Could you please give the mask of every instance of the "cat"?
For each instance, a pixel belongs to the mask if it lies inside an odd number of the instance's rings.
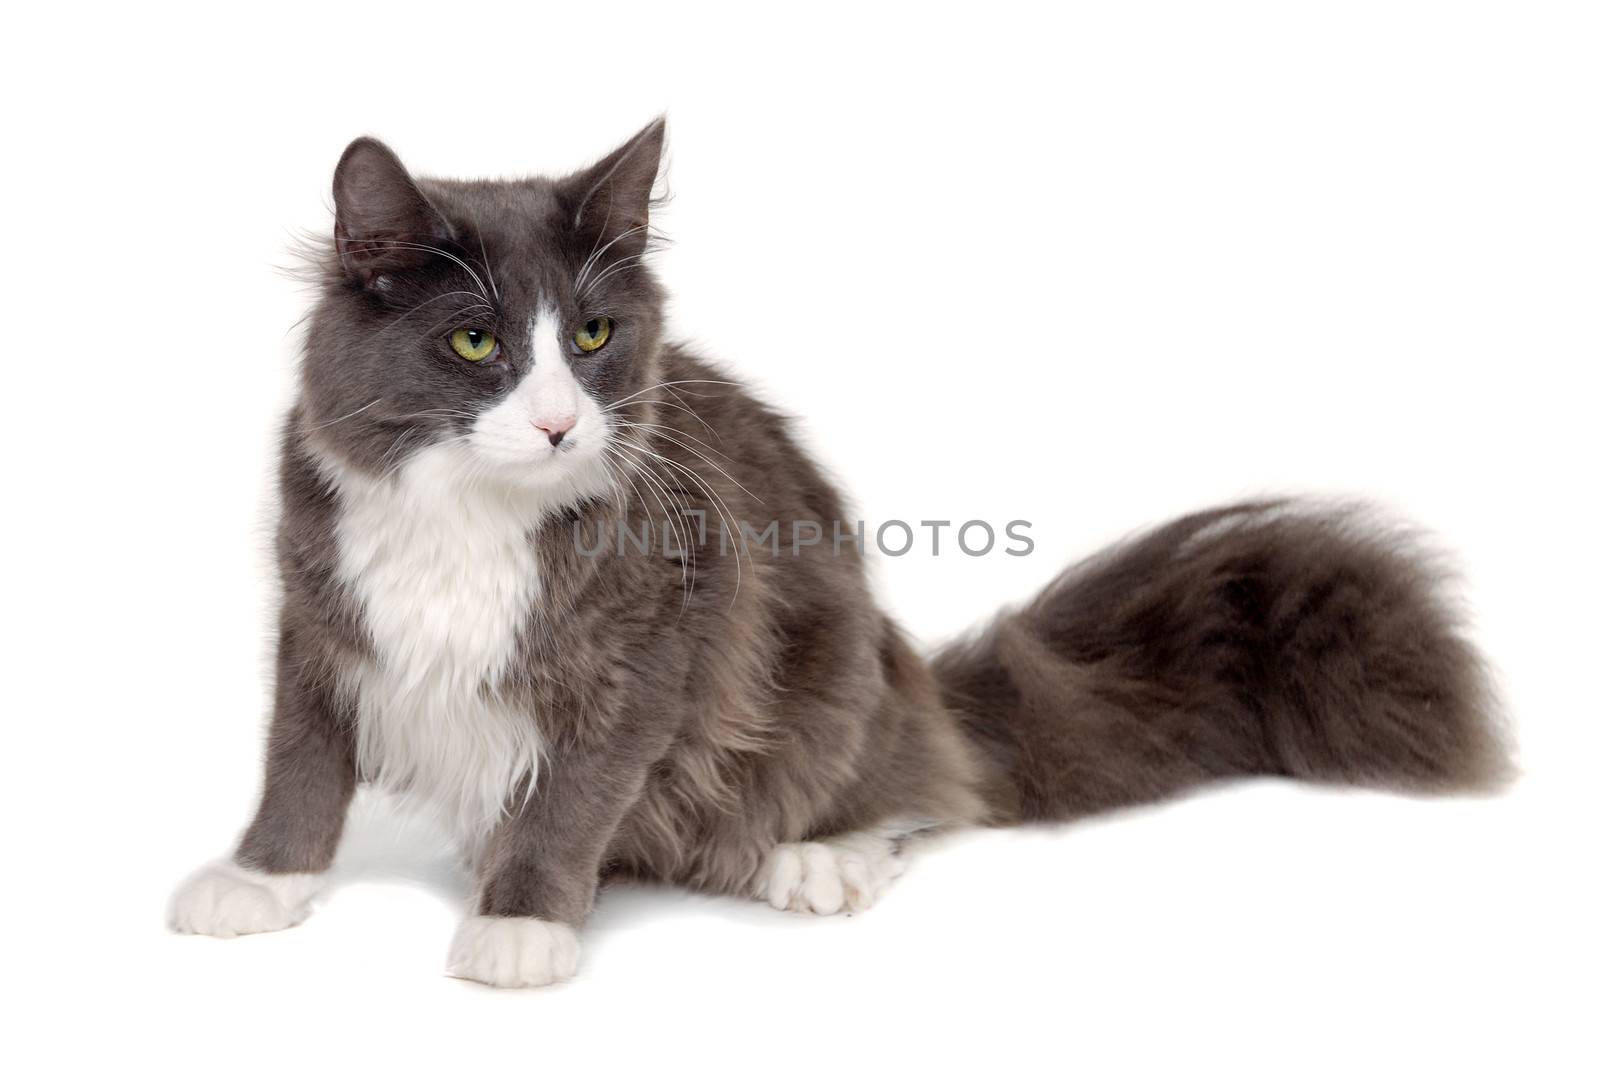
[[[666,126],[659,118],[593,166],[557,180],[461,181],[414,178],[382,142],[354,140],[334,171],[334,231],[322,254],[296,399],[282,428],[277,556],[282,585],[272,717],[259,808],[230,859],[202,867],[176,891],[168,922],[181,932],[229,936],[282,929],[305,919],[359,783],[370,783],[430,806],[451,825],[474,876],[475,896],[449,951],[450,974],[506,988],[545,985],[575,973],[582,924],[608,879],[653,879],[824,915],[869,907],[901,870],[904,838],[952,827],[1066,819],[1159,799],[1222,778],[1264,774],[1429,791],[1484,788],[1504,775],[1507,745],[1481,662],[1445,601],[1437,566],[1414,542],[1359,509],[1257,500],[1173,520],[1069,569],[1036,599],[926,660],[869,596],[860,554],[793,535],[795,521],[853,528],[838,492],[792,437],[784,417],[663,334],[663,292],[650,267],[651,214]],[[629,523],[660,531],[649,552],[592,550]],[[751,551],[745,530],[777,530],[774,551]]]

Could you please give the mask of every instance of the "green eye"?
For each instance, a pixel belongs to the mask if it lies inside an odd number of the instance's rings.
[[[597,351],[607,343],[611,334],[613,324],[611,319],[601,316],[589,320],[580,326],[574,336],[575,343],[582,352],[589,353]]]
[[[481,362],[493,354],[497,347],[496,339],[490,332],[474,329],[457,329],[450,335],[450,345],[457,355],[471,362]]]

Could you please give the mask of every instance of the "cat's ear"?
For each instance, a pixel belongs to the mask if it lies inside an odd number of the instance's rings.
[[[351,143],[344,152],[334,173],[335,243],[341,264],[349,274],[367,284],[380,275],[416,267],[430,254],[429,249],[449,237],[449,226],[427,199],[393,151],[376,139],[362,136]]]
[[[562,184],[563,199],[570,205],[573,226],[579,232],[593,235],[598,241],[613,242],[612,254],[635,254],[643,251],[647,241],[652,190],[659,172],[667,122],[663,116],[657,118],[596,164],[564,180]]]

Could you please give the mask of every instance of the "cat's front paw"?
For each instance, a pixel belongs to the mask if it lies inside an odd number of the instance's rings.
[[[322,879],[314,874],[270,874],[246,869],[226,860],[203,867],[188,878],[173,895],[168,912],[168,925],[178,933],[199,934],[225,938],[284,929],[300,923],[309,913],[309,903]]]
[[[569,925],[534,918],[479,916],[463,920],[457,930],[449,954],[448,970],[452,976],[504,988],[522,988],[542,986],[569,978],[577,971],[579,944],[576,932]]]
[[[768,856],[756,880],[756,895],[779,909],[823,915],[860,912],[871,906],[893,879],[902,872],[906,863],[895,853],[893,839],[870,833],[854,833],[815,841],[780,844]]]

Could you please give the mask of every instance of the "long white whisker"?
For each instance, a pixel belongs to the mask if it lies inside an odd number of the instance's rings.
[[[646,482],[647,487],[663,508],[663,519],[672,523],[675,536],[679,539],[681,547],[690,552],[692,561],[692,550],[686,542],[686,530],[680,508],[669,508],[678,513],[679,519],[674,521],[668,513],[669,507],[666,498],[673,495],[666,485],[630,457],[618,453],[618,458],[627,460],[629,464]],[[693,587],[690,570],[686,569],[683,573],[682,579],[684,586],[684,603],[680,613],[687,608]],[[648,507],[645,507],[646,519],[649,520]]]
[[[719,432],[690,408],[683,404],[652,398],[650,399],[638,400],[614,405],[617,409],[637,406],[654,405],[681,410],[693,418],[721,441],[721,436]]]
[[[387,398],[380,397],[346,414],[310,428],[310,431],[315,431],[345,420],[366,411]]]
[[[392,240],[380,240],[366,243],[376,247],[404,248],[429,252],[445,258],[457,264],[472,277],[479,290],[479,294],[486,300],[490,299],[491,294],[476,271],[464,260],[450,252],[425,244]]]
[[[675,529],[681,545],[688,553],[689,566],[686,573],[687,578],[684,608],[686,609],[696,584],[698,563],[696,549],[697,541],[689,532],[689,519],[684,515],[682,504],[674,504],[673,509],[678,515]],[[676,500],[689,494],[681,482],[675,476],[672,480],[676,488],[676,492],[666,484],[666,480],[658,473],[650,471],[641,460],[619,453],[618,458],[623,460],[643,478],[659,486],[667,498]]]
[[[635,268],[643,265],[642,261],[648,256],[654,253],[656,249],[647,249],[640,253],[620,259],[609,266],[587,284],[580,294],[587,293],[599,285],[607,278],[611,277],[622,270]]]
[[[696,437],[674,427],[658,424],[636,424],[641,431],[653,434],[672,434],[667,440],[672,443],[677,444],[715,468],[715,463],[703,454],[683,442],[691,442],[715,454],[725,462],[734,462],[727,454]],[[731,481],[735,480],[726,471],[718,468]]]
[[[656,389],[669,388],[676,385],[697,384],[711,384],[737,387],[737,383],[729,381],[715,380],[690,379],[686,380],[677,380],[655,383],[626,396],[615,402],[602,408],[601,411],[611,411],[625,401],[630,400]]]
[[[705,455],[694,448],[675,439],[669,438],[671,442],[691,453],[716,470],[735,486],[760,503],[765,503],[762,499],[745,487],[725,469]],[[641,430],[651,430],[666,431],[672,428],[656,426],[646,426],[637,424]],[[690,440],[699,440],[691,437]]]
[[[605,216],[595,238],[594,248],[598,247],[608,228],[613,205],[608,199]],[[594,260],[598,252],[593,249],[586,259],[578,279],[574,284],[575,291],[582,277]],[[587,205],[587,195],[584,201],[580,206],[575,221],[580,224],[583,211]]]
[[[494,277],[491,264],[487,255],[482,236],[482,227],[477,225],[475,217],[474,221],[481,259],[496,301],[500,299],[497,284]]]
[[[627,229],[618,234],[601,247],[592,252],[586,260],[573,285],[574,292],[581,293],[585,290],[584,279],[592,268],[609,248],[632,234],[648,228],[648,224],[641,224]]]
[[[742,580],[742,568],[738,560],[739,549],[743,542],[742,533],[732,512],[720,495],[700,474],[688,466],[652,450],[618,439],[618,444],[679,470],[701,488],[718,512],[719,516],[733,532],[736,566],[736,583],[734,596],[735,600]]]
[[[447,315],[438,321],[442,322],[453,316],[464,316],[473,311],[482,308],[492,313],[494,309],[491,305],[481,302],[476,294],[463,290],[454,290],[425,300],[402,313],[389,323],[374,333],[371,337],[376,338],[381,336],[421,309],[437,301],[453,295],[464,295],[472,298],[474,302],[458,309],[454,309]]]

